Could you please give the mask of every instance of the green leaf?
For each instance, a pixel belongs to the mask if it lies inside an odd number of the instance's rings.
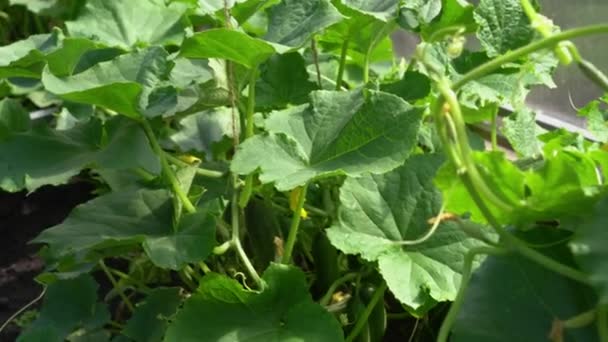
[[[253,38],[242,32],[221,28],[208,30],[198,33],[187,39],[183,42],[180,52],[180,56],[192,58],[216,58],[227,59],[243,65],[249,68],[254,68],[276,52],[272,46],[261,40]]]
[[[110,314],[104,304],[97,302],[97,294],[98,286],[90,275],[84,275],[77,278],[66,280],[60,280],[49,285],[46,292],[44,301],[38,317],[21,335],[17,341],[21,342],[52,341],[64,341],[67,336],[78,328],[86,331],[100,328],[110,321]]]
[[[44,66],[45,56],[50,53],[56,50],[60,45],[63,35],[60,30],[56,29],[50,34],[33,35],[24,40],[18,41],[9,45],[0,47],[0,78],[18,77],[35,78],[40,78],[40,74]]]
[[[285,46],[289,49],[296,49],[301,47],[309,40],[311,36],[336,23],[343,19],[339,11],[333,6],[329,0],[282,0],[280,4],[274,6],[270,9],[269,16],[269,23],[268,32],[263,38],[270,42]]]
[[[443,159],[437,155],[418,155],[412,157],[402,166],[388,173],[380,175],[368,175],[357,178],[348,178],[340,190],[340,201],[339,222],[327,230],[328,236],[333,245],[347,254],[359,254],[366,260],[378,263],[380,272],[396,298],[414,310],[424,307],[430,301],[446,301],[455,299],[461,277],[462,264],[465,253],[471,248],[480,244],[477,240],[471,239],[453,222],[441,223],[434,235],[428,240],[420,244],[408,246],[399,245],[399,241],[416,239],[427,233],[430,228],[428,220],[438,215],[441,207],[441,194],[433,185],[433,178]]]
[[[473,14],[474,6],[464,0],[444,0],[440,16],[438,20],[434,20],[427,24],[422,26],[421,34],[423,38],[430,39],[433,35],[433,34],[449,27],[459,26],[464,27],[466,33],[474,32],[477,30],[477,26],[473,18]]]
[[[399,1],[391,0],[343,0],[342,3],[345,6],[362,14],[372,16],[377,19],[386,22],[390,21],[396,18],[397,16],[398,5]]]
[[[170,136],[170,140],[183,152],[199,152],[204,153],[206,157],[213,158],[213,146],[225,137],[233,137],[232,120],[232,110],[226,107],[216,107],[216,108],[200,112],[187,116],[179,122],[179,130]],[[237,132],[239,131],[237,126]]]
[[[153,173],[158,173],[160,169],[158,160],[152,151],[142,130],[133,122],[116,119],[109,121],[104,128],[97,120],[63,131],[52,130],[47,127],[36,127],[30,131],[13,134],[0,144],[0,187],[8,191],[18,191],[25,188],[31,191],[45,184],[51,184],[55,185],[65,183],[73,176],[77,174],[86,167],[94,167],[123,170],[141,167]],[[107,140],[102,144],[102,134],[106,134]]]
[[[531,26],[528,18],[524,12],[519,0],[481,0],[474,12],[474,18],[479,26],[478,34],[477,35],[482,45],[490,57],[495,57],[530,43],[534,37],[535,31]]]
[[[203,261],[211,252],[215,243],[215,219],[208,210],[199,210],[193,214],[183,215],[178,226],[173,229],[173,211],[170,193],[166,190],[124,190],[120,192],[113,192],[76,207],[64,222],[42,232],[33,242],[40,243],[47,243],[55,254],[61,256],[74,253],[119,246],[133,246],[143,243],[144,249],[152,261],[159,267],[175,269],[181,268],[185,263]]]
[[[603,305],[608,305],[608,230],[606,229],[608,222],[608,200],[604,199],[595,206],[593,214],[583,223],[577,228],[575,237],[570,244],[571,249],[581,267],[590,274],[590,279],[596,290],[599,298],[599,302]]]
[[[202,213],[182,215],[178,226],[173,234],[168,234],[164,236],[150,236],[146,238],[143,244],[144,249],[152,262],[158,267],[176,270],[180,270],[188,263],[196,263],[205,260],[211,253],[216,245],[215,234],[216,236],[216,217],[199,209]]]
[[[157,288],[148,294],[148,295],[136,308],[132,316],[127,323],[122,333],[126,336],[138,342],[161,342],[165,333],[169,320],[177,311],[182,301],[179,288]]]
[[[608,113],[600,107],[601,104],[599,100],[594,100],[578,111],[578,115],[587,118],[587,128],[593,135],[597,140],[604,143],[608,142],[608,125],[605,118],[608,118]],[[602,102],[607,103],[608,97],[602,99]]]
[[[237,341],[260,342],[282,342],[286,341],[299,342],[311,341],[326,342],[343,341],[342,331],[338,322],[324,308],[313,302],[308,291],[308,285],[304,275],[299,269],[283,265],[273,264],[264,273],[263,280],[267,286],[259,293],[244,290],[237,281],[217,274],[209,274],[204,277],[197,292],[188,299],[167,330],[164,342],[191,341],[206,341],[229,342]]]
[[[94,59],[94,64],[114,58],[124,51],[117,49],[110,49],[103,45],[84,38],[64,38],[61,47],[46,56],[46,60],[51,73],[57,76],[68,76],[85,70],[89,66],[93,66],[86,60]],[[94,56],[98,56],[96,59]]]
[[[77,20],[66,22],[66,26],[71,36],[90,38],[108,45],[128,49],[135,47],[155,45],[178,45],[182,42],[187,26],[187,22],[184,15],[188,7],[175,3],[166,6],[162,1],[139,0],[118,1],[89,0]]]
[[[256,84],[256,106],[264,108],[283,108],[290,104],[301,104],[307,102],[309,93],[317,88],[316,84],[309,80],[309,75],[305,67],[305,61],[299,53],[295,52],[281,55],[275,55],[261,67],[261,73],[260,78]]]
[[[23,108],[18,100],[6,98],[1,100],[0,101],[0,141],[4,140],[13,133],[28,131],[30,128],[30,120],[29,113]]]
[[[118,112],[133,118],[139,118],[143,115],[151,117],[162,114],[164,109],[172,108],[172,103],[165,105],[166,98],[172,99],[175,95],[175,89],[161,85],[168,77],[172,65],[167,61],[168,53],[160,47],[155,47],[120,56],[110,61],[100,63],[85,71],[75,75],[66,77],[58,77],[52,74],[48,68],[43,71],[42,81],[46,90],[63,98],[71,101],[101,106]]]
[[[459,342],[546,341],[551,339],[552,328],[556,320],[566,320],[591,309],[594,305],[594,299],[588,288],[581,284],[558,275],[537,264],[517,255],[511,254],[506,256],[488,257],[474,274],[465,293],[465,302],[459,314],[453,330],[452,341]],[[593,324],[579,329],[564,329],[562,335],[564,341],[597,341],[596,328]],[[562,243],[559,247],[543,248],[543,253],[548,253],[563,263],[571,264],[571,257]],[[544,243],[549,244],[553,242],[546,239]],[[557,335],[551,340],[560,340]]]
[[[416,71],[409,70],[403,75],[402,79],[395,82],[381,85],[380,89],[385,92],[397,95],[406,101],[411,102],[424,98],[430,93],[431,89],[430,79],[423,74]]]
[[[546,131],[536,123],[535,117],[535,113],[527,109],[523,109],[512,114],[503,120],[502,132],[508,140],[513,149],[522,157],[536,157],[542,155],[542,142],[539,141],[537,137]]]
[[[414,0],[410,1],[407,1],[400,4],[400,9],[398,22],[400,26],[404,28],[404,29],[418,31],[423,26],[430,23],[441,13],[442,7],[442,0]]]
[[[231,166],[232,170],[239,174],[247,174],[260,169],[260,180],[264,183],[275,182],[275,186],[281,191],[292,189],[314,179],[339,174],[357,176],[367,172],[378,173],[386,172],[403,163],[409,155],[417,140],[417,133],[422,113],[420,109],[413,107],[395,95],[374,91],[356,90],[349,92],[321,91],[313,92],[311,96],[312,104],[295,107],[282,111],[272,113],[265,123],[268,134],[256,136],[247,140],[239,146]],[[269,158],[259,158],[262,154]]]

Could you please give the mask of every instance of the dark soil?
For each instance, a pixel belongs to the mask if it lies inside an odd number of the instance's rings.
[[[74,207],[92,198],[93,184],[82,182],[54,187],[46,186],[27,196],[25,192],[13,193],[0,192],[0,324],[22,307],[38,296],[43,288],[32,279],[43,270],[44,264],[36,254],[40,246],[28,244],[30,240],[37,236],[42,230],[62,222]],[[16,325],[12,324],[0,335],[0,341],[15,341],[19,331]]]

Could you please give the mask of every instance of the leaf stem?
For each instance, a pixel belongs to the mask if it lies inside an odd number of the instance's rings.
[[[257,272],[254,267],[244,250],[241,243],[240,238],[240,226],[239,222],[240,220],[239,216],[240,210],[238,202],[239,198],[237,188],[238,176],[233,175],[233,187],[234,185],[233,195],[231,203],[231,216],[232,232],[231,241],[239,257],[243,263],[248,272],[253,279],[256,284],[259,288],[263,288],[263,283]]]
[[[195,169],[196,174],[204,177],[213,178],[220,178],[224,176],[224,173],[220,171],[212,170],[207,169],[198,167],[194,164],[190,164],[186,162],[179,159],[168,152],[164,152],[167,159],[172,163],[178,166],[183,167],[191,167],[196,166],[196,171]]]
[[[353,272],[352,273],[348,273],[341,277],[335,280],[330,286],[324,295],[319,301],[319,304],[323,306],[327,306],[330,302],[333,295],[337,289],[339,287],[345,283],[357,278],[358,274],[359,273]]]
[[[409,240],[395,241],[394,244],[401,246],[408,246],[420,244],[426,241],[433,236],[439,226],[441,222],[441,217],[445,210],[445,201],[441,207],[439,212],[436,218],[428,232],[424,235],[418,238],[413,240]]]
[[[348,336],[345,340],[345,342],[352,342],[361,332],[365,325],[368,321],[368,319],[377,303],[382,299],[387,288],[387,284],[383,281],[381,285],[376,289],[372,296],[372,297],[362,313],[357,319],[355,325]]]
[[[255,88],[257,72],[257,68],[252,68],[250,76],[248,90],[248,96],[246,112],[246,118],[245,116],[246,123],[245,140],[254,136],[255,133],[254,128],[254,118],[253,118],[255,110]],[[240,208],[245,208],[247,205],[253,191],[254,173],[249,173],[245,179],[245,183],[240,195],[239,204]]]
[[[162,172],[166,179],[170,184],[174,193],[181,202],[184,208],[188,213],[192,213],[196,212],[196,209],[183,190],[177,178],[167,160],[166,154],[162,149],[148,121],[144,119],[141,121],[143,128],[153,150],[158,157],[160,161],[162,169]]]
[[[525,46],[502,55],[483,64],[472,70],[456,81],[452,87],[454,91],[458,90],[470,81],[475,80],[490,73],[495,70],[499,69],[504,64],[516,61],[520,58],[537,51],[547,48],[553,47],[560,42],[579,37],[600,34],[608,33],[608,25],[594,25],[577,28],[561,32],[534,42]]]
[[[317,47],[316,37],[314,35],[311,40],[311,50],[314,64],[316,72],[317,80],[318,85],[319,89],[323,89],[322,84],[321,73],[319,63],[319,55]]]
[[[468,251],[464,258],[462,277],[457,295],[448,312],[440,328],[437,340],[439,342],[447,342],[450,333],[461,307],[464,302],[465,295],[472,273],[473,262],[474,262],[476,256],[481,255],[499,255],[504,254],[507,252],[501,249],[490,247],[476,247]]]
[[[596,309],[594,308],[563,321],[562,322],[564,328],[569,329],[575,329],[582,328],[592,323],[596,320]]]
[[[342,45],[340,60],[339,65],[338,73],[336,81],[336,86],[335,90],[339,91],[342,87],[342,82],[346,64],[346,60],[348,51],[349,43],[349,39],[345,39]]]
[[[113,287],[121,298],[131,313],[133,313],[135,309],[133,305],[123,291],[123,289],[121,288],[116,280],[104,262],[102,258],[99,262],[100,267],[103,271],[109,280]]]
[[[289,264],[291,261],[293,251],[297,237],[298,232],[299,228],[299,224],[301,219],[301,212],[305,202],[308,185],[309,184],[305,184],[302,188],[299,193],[297,204],[294,210],[291,222],[288,238],[286,243],[282,260],[282,264]]]

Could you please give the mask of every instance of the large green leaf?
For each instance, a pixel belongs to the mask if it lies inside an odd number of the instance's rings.
[[[608,113],[603,109],[601,107],[602,104],[608,103],[608,96],[605,96],[599,100],[592,101],[584,107],[578,111],[578,115],[587,118],[587,128],[593,135],[597,140],[604,143],[608,142],[608,125],[605,118],[608,118]]]
[[[45,126],[35,128],[30,131],[15,133],[9,136],[4,142],[0,143],[0,188],[9,191],[17,191],[23,189],[33,190],[45,184],[63,184],[86,167],[124,170],[134,168],[143,168],[150,172],[156,173],[160,171],[159,161],[152,151],[142,130],[134,123],[121,118],[112,119],[102,127],[100,121],[93,121],[75,127],[69,130],[59,131],[52,130]]]
[[[35,342],[39,341],[58,342],[65,341],[67,335],[79,328],[83,334],[88,330],[100,329],[110,321],[110,314],[105,305],[97,301],[97,294],[98,286],[90,275],[84,275],[77,278],[57,281],[48,286],[43,304],[38,317],[22,334],[17,341],[22,342]]]
[[[24,132],[29,130],[30,126],[30,120],[29,113],[23,108],[18,100],[7,98],[0,100],[0,142],[12,134],[18,132]]]
[[[442,7],[442,0],[413,0],[411,1],[405,1],[400,4],[400,8],[398,21],[400,25],[407,30],[418,31],[422,27],[429,24],[441,13]]]
[[[260,39],[253,38],[242,32],[221,28],[217,29],[207,30],[196,34],[186,39],[182,45],[180,52],[181,56],[192,58],[216,58],[227,59],[238,63],[250,68],[256,67],[275,52],[274,48],[269,44]]]
[[[154,47],[118,57],[110,61],[100,63],[81,73],[72,76],[58,77],[54,75],[47,69],[43,72],[42,81],[47,91],[71,101],[96,105],[104,107],[134,118],[143,116],[157,116],[175,105],[171,100],[177,101],[176,91],[171,87],[161,85],[167,79],[172,66],[167,60],[168,54],[165,50],[159,47]],[[166,101],[171,102],[167,106]]]
[[[161,342],[165,333],[168,323],[169,318],[175,314],[182,301],[179,288],[157,288],[148,294],[144,301],[138,305],[132,316],[127,323],[122,333],[134,341],[141,342]]]
[[[474,18],[479,26],[478,37],[482,45],[486,50],[489,56],[494,57],[515,49],[527,44],[534,38],[535,31],[531,26],[528,18],[524,12],[519,0],[481,0],[478,7],[474,10]]]
[[[318,88],[315,83],[309,81],[309,75],[305,67],[305,62],[302,56],[296,52],[279,55],[275,55],[268,60],[261,68],[261,74],[260,78],[256,84],[256,106],[264,108],[283,108],[290,104],[301,104],[307,102],[308,96],[310,92]]]
[[[247,140],[239,146],[231,167],[234,172],[241,174],[247,174],[260,169],[260,180],[264,183],[274,182],[278,190],[287,190],[306,183],[312,179],[338,174],[357,176],[367,172],[378,173],[386,172],[402,164],[409,155],[416,142],[422,111],[411,106],[400,98],[394,95],[376,91],[356,90],[349,92],[321,91],[313,92],[311,96],[312,104],[295,107],[282,111],[272,113],[265,123],[268,134],[256,136]],[[269,158],[259,158],[262,154]]]
[[[210,274],[204,277],[197,292],[188,299],[167,330],[164,342],[201,341],[234,342],[238,341],[257,342],[306,342],[310,341],[321,342],[330,342],[343,341],[342,331],[338,322],[328,311],[312,301],[304,274],[298,269],[283,265],[273,264],[264,272],[263,279],[266,285],[261,293],[247,291],[235,280],[216,274]]]
[[[340,201],[339,222],[327,230],[328,236],[333,245],[347,254],[359,254],[368,261],[377,261],[382,275],[385,279],[389,288],[400,301],[415,310],[429,304],[429,300],[440,301],[453,300],[458,290],[464,256],[470,248],[479,245],[478,241],[470,238],[453,222],[441,223],[434,235],[424,243],[408,246],[398,245],[400,241],[417,239],[425,234],[430,228],[428,220],[438,215],[441,205],[441,194],[433,185],[433,178],[442,160],[439,155],[420,155],[412,157],[402,166],[388,173],[380,175],[369,175],[358,178],[348,178],[340,190]]]
[[[42,232],[33,242],[48,244],[54,254],[61,256],[76,252],[85,252],[90,250],[118,246],[143,244],[145,251],[153,262],[160,267],[175,269],[180,269],[185,263],[202,261],[210,254],[215,243],[215,219],[209,211],[202,209],[193,214],[183,215],[177,227],[173,228],[173,210],[170,192],[166,190],[127,190],[114,192],[97,198],[75,208],[64,222]]]
[[[33,35],[24,40],[18,41],[8,45],[0,47],[0,78],[18,77],[39,78],[42,70],[44,66],[45,56],[54,51],[60,46],[63,36],[60,30],[55,30],[49,34]]]
[[[115,48],[108,48],[104,45],[92,41],[84,38],[65,38],[62,42],[61,47],[46,56],[46,60],[51,73],[56,76],[67,76],[81,72],[100,62],[111,60],[125,51]]]
[[[564,329],[561,334],[555,329],[557,321],[563,321],[587,311],[594,306],[593,294],[583,285],[558,275],[535,263],[517,255],[507,255],[487,258],[474,274],[465,293],[465,301],[454,326],[451,342],[493,342],[516,341],[528,342],[545,341],[598,341],[596,328],[593,324],[577,329]],[[542,251],[564,263],[571,263],[571,257],[562,244]],[[543,244],[552,244],[551,239],[544,239]],[[547,237],[547,232],[543,230],[542,234]]]
[[[279,4],[270,8],[268,33],[263,38],[270,42],[285,46],[290,49],[299,48],[305,44],[312,35],[338,22],[343,18],[339,11],[333,6],[329,0],[284,0]]]
[[[426,39],[430,39],[433,35],[433,34],[449,27],[460,26],[465,28],[465,32],[476,32],[477,26],[473,18],[473,14],[474,6],[465,0],[444,0],[443,3],[439,19],[433,20],[429,23],[422,25],[421,35]]]
[[[580,226],[576,232],[575,238],[571,243],[571,249],[582,268],[590,274],[590,278],[597,291],[600,303],[604,305],[608,305],[608,228],[608,200],[604,199],[596,206],[594,211],[587,221]]]
[[[161,1],[140,0],[118,1],[90,0],[77,20],[66,22],[66,26],[71,36],[95,39],[109,46],[115,46],[127,49],[138,46],[161,45],[179,45],[184,37],[187,23],[184,15],[188,7],[178,3],[166,5]]]
[[[503,120],[502,131],[512,147],[520,156],[527,157],[536,157],[542,154],[542,143],[537,137],[546,131],[536,123],[535,117],[535,113],[527,109],[523,109],[512,114],[507,118]]]

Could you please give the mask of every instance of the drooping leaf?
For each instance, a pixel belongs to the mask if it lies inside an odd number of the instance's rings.
[[[265,288],[259,293],[244,290],[237,281],[217,274],[210,274],[204,277],[197,292],[190,297],[169,327],[164,341],[168,342],[205,340],[221,342],[236,341],[263,342],[280,342],[287,341],[300,342],[311,341],[328,342],[343,341],[342,331],[337,320],[323,308],[312,301],[304,275],[299,269],[283,265],[273,264],[264,273],[263,280],[266,284]]]
[[[182,300],[179,288],[157,288],[148,294],[144,301],[140,303],[127,323],[122,333],[135,341],[142,342],[161,342],[165,333],[169,320],[177,311]]]
[[[159,47],[155,47],[120,56],[110,61],[100,63],[81,73],[72,76],[58,77],[52,74],[48,68],[43,72],[42,81],[47,91],[71,101],[96,105],[104,107],[137,119],[143,115],[150,117],[156,116],[173,107],[176,100],[176,90],[170,86],[165,86],[161,83],[168,78],[171,66],[167,60],[168,54],[165,50]]]
[[[212,109],[193,114],[186,117],[179,122],[180,130],[170,136],[170,140],[178,146],[180,151],[187,152],[203,152],[208,158],[213,158],[213,148],[214,144],[220,142],[225,137],[233,137],[232,120],[232,111],[226,107],[218,107]],[[236,131],[239,132],[239,126]]]
[[[408,30],[418,31],[423,26],[430,23],[439,15],[442,9],[442,0],[414,0],[412,1],[405,1],[400,4],[398,22],[401,27]]]
[[[33,190],[45,184],[63,184],[86,167],[93,167],[123,170],[140,167],[157,174],[160,170],[159,161],[152,151],[143,132],[135,123],[116,118],[102,127],[99,121],[94,120],[65,131],[56,131],[44,126],[35,128],[30,131],[13,134],[0,144],[0,188],[9,191],[17,191],[23,189]],[[105,131],[107,140],[102,143],[102,135]]]
[[[89,67],[100,62],[110,60],[124,52],[122,50],[114,48],[108,48],[104,45],[92,41],[84,38],[65,38],[62,42],[61,47],[46,56],[46,60],[50,71],[53,75],[61,77],[71,75],[83,71]]]
[[[270,9],[268,33],[263,38],[270,42],[285,46],[288,49],[297,49],[304,45],[312,35],[338,22],[343,18],[339,11],[333,6],[329,0],[282,0],[280,4],[274,6]]]
[[[347,7],[362,14],[373,16],[377,19],[387,22],[396,18],[397,17],[397,13],[399,1],[393,0],[345,0],[341,3]]]
[[[592,101],[584,107],[578,111],[578,115],[587,118],[587,128],[593,135],[597,140],[604,143],[608,142],[608,125],[606,119],[608,116],[607,112],[601,108],[601,102],[607,103],[608,97],[606,97],[601,100],[603,101],[597,100]]]
[[[260,180],[264,183],[274,182],[278,190],[289,190],[316,178],[338,174],[357,176],[367,172],[378,173],[385,172],[401,164],[409,155],[416,141],[422,110],[413,107],[395,95],[374,91],[356,90],[349,92],[317,91],[312,93],[310,106],[304,105],[272,113],[265,123],[268,134],[256,136],[247,140],[239,146],[231,167],[234,172],[241,174],[247,174],[260,169]],[[260,158],[261,153],[269,158]]]
[[[534,157],[542,154],[542,142],[539,141],[537,137],[546,131],[536,123],[535,114],[529,110],[523,109],[511,115],[503,120],[502,131],[515,151],[522,157]]]
[[[528,18],[524,12],[519,0],[481,0],[476,8],[474,12],[474,18],[479,26],[478,37],[489,56],[494,57],[515,49],[527,44],[534,38],[535,31],[531,26]]]
[[[309,75],[305,67],[305,61],[299,53],[294,52],[281,55],[276,55],[270,58],[261,68],[261,73],[260,78],[256,84],[256,105],[265,108],[283,108],[289,104],[301,104],[307,101],[310,92],[317,89],[315,83],[309,81]]]
[[[0,142],[14,133],[28,131],[30,127],[30,120],[29,113],[23,108],[18,100],[7,98],[0,100]]]
[[[73,279],[56,281],[48,286],[39,316],[20,336],[17,341],[22,342],[51,341],[64,341],[68,335],[77,329],[93,330],[100,328],[110,320],[110,314],[105,305],[97,301],[97,284],[90,275],[83,275]]]
[[[216,58],[227,59],[243,65],[249,68],[255,67],[272,55],[275,51],[273,47],[262,40],[251,37],[244,33],[237,31],[221,28],[208,30],[198,33],[186,39],[182,45],[180,52],[180,56],[191,58]]]
[[[20,77],[31,78],[39,78],[44,65],[45,56],[54,51],[60,46],[63,35],[58,29],[49,34],[33,35],[24,40],[18,41],[8,45],[0,47],[0,78]]]
[[[115,46],[125,49],[129,49],[139,46],[164,45],[179,45],[183,39],[187,25],[184,15],[188,7],[175,3],[167,5],[160,1],[139,0],[119,1],[89,0],[81,14],[76,20],[66,22],[66,26],[71,36],[90,38],[101,42],[109,46]]]
[[[213,249],[215,234],[215,220],[207,210],[200,210],[193,214],[183,215],[178,226],[173,228],[173,210],[171,196],[168,190],[137,190],[127,189],[120,192],[112,192],[81,205],[74,209],[64,222],[42,232],[33,242],[49,244],[50,249],[57,255],[61,256],[77,252],[81,252],[118,246],[136,246],[143,243],[144,249],[152,261],[160,267],[178,269],[185,263],[202,261]]]
[[[592,215],[577,229],[575,236],[570,245],[572,251],[581,267],[590,274],[590,279],[595,288],[599,298],[599,302],[603,305],[608,305],[608,269],[606,264],[608,263],[608,230],[606,229],[608,221],[608,200],[605,199],[596,205]]]
[[[347,179],[340,191],[340,203],[339,222],[327,230],[328,236],[333,245],[347,254],[359,254],[368,261],[377,261],[382,275],[396,298],[409,307],[415,310],[427,305],[429,300],[438,302],[454,299],[459,286],[463,257],[469,249],[479,245],[479,241],[469,238],[454,221],[441,223],[434,236],[425,242],[417,245],[406,246],[398,245],[400,241],[417,239],[425,234],[430,228],[429,220],[438,215],[441,205],[441,194],[433,185],[433,178],[443,159],[437,155],[420,155],[412,157],[402,166],[388,173]]]
[[[593,324],[577,329],[564,329],[560,331],[558,321],[563,321],[590,310],[594,305],[594,297],[587,287],[550,271],[543,267],[520,256],[511,254],[506,256],[489,256],[474,274],[465,293],[464,302],[455,324],[451,340],[459,342],[546,341],[597,341],[596,329]],[[571,264],[571,257],[562,243],[559,246],[541,250],[563,263]],[[545,244],[552,242],[545,239]]]

